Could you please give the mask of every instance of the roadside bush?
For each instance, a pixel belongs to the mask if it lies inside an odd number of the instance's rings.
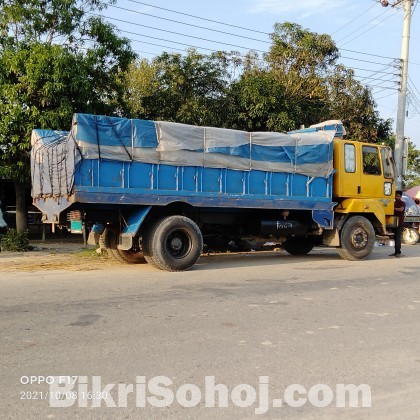
[[[14,229],[9,229],[4,235],[0,236],[0,247],[2,251],[26,251],[30,250],[29,242],[28,237],[28,231],[18,232]]]

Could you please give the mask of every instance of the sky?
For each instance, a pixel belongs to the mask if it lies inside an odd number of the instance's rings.
[[[355,70],[356,79],[371,87],[380,117],[394,120],[393,130],[397,116],[399,70],[398,66],[401,55],[404,14],[402,6],[395,5],[400,0],[389,0],[389,6],[384,8],[378,0],[213,0],[209,1],[191,0],[144,0],[117,0],[116,4],[102,12],[109,22],[117,26],[121,35],[132,40],[132,47],[139,56],[150,60],[164,52],[183,53],[192,46],[204,54],[219,50],[238,51],[243,54],[252,49],[262,53],[268,51],[270,44],[269,33],[273,31],[274,24],[286,21],[299,24],[305,29],[321,34],[330,34],[340,51],[340,62]],[[408,95],[405,124],[405,134],[420,150],[420,13],[419,0],[413,1],[411,24],[408,75]]]

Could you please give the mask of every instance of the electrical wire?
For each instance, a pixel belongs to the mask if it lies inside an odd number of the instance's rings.
[[[136,11],[134,10],[121,7],[120,6],[110,5],[111,7],[133,13],[149,16],[154,18],[163,20],[196,28],[202,29],[219,33],[232,36],[264,43],[270,44],[271,42],[266,40],[262,40],[245,36],[243,35],[239,35],[228,32],[223,31],[212,28],[204,27],[199,25],[191,24],[186,22],[182,22],[175,20],[154,15],[143,12]],[[134,24],[138,26],[144,26],[146,25],[136,24],[132,22],[124,22]],[[157,29],[156,27],[152,29]]]
[[[215,43],[241,49],[249,49],[246,47],[219,41],[215,41],[210,39],[184,34],[177,32],[145,25],[139,24],[135,24],[135,26],[140,26],[146,28],[168,33],[170,34],[182,36],[208,42]],[[113,20],[118,22],[125,23],[134,24],[131,22],[120,19],[115,18],[108,16],[91,14],[94,16],[101,16],[107,19]],[[265,53],[266,51],[254,49],[254,51]],[[131,34],[143,36],[147,36],[140,34],[131,32]],[[178,42],[168,40],[169,42],[173,42],[177,43]],[[125,31],[121,30],[121,32],[129,32]]]
[[[414,84],[414,83],[411,78],[412,77],[408,76],[409,82],[417,93],[420,95],[420,92],[419,91]]]
[[[371,64],[384,65],[384,63],[380,63],[372,61],[367,60],[359,59],[353,57],[341,56],[341,58],[357,61],[369,63]],[[393,64],[389,64],[390,67]]]
[[[374,7],[376,7],[376,4],[373,4],[373,5],[364,11],[348,22],[344,25],[342,25],[339,29],[332,33],[330,34],[333,35],[340,31],[349,25],[362,16],[363,16]]]
[[[158,16],[149,13],[141,12],[123,7],[110,5],[113,7],[122,10],[164,20],[205,30],[209,30],[227,35],[234,36],[240,38],[262,42],[269,43],[269,41],[265,41],[253,38],[205,27]],[[192,36],[179,32],[171,31],[163,29],[115,18],[108,16],[104,16],[105,18],[127,24],[165,32],[181,36],[197,39],[202,41],[216,43],[236,48],[244,49],[248,49],[248,47],[216,41],[206,38]],[[162,38],[152,37],[153,36],[127,31],[121,31],[133,35],[140,36],[159,40],[184,46],[190,48],[194,48],[213,52],[218,51],[211,48],[200,47],[193,45]],[[133,0],[128,0],[134,3],[140,4],[174,13],[179,14],[197,19],[210,21],[208,19],[176,11],[177,10],[163,8],[146,3]],[[361,54],[374,57],[395,60],[395,58],[388,57],[351,50],[342,49],[345,51],[355,54]],[[343,56],[343,59],[364,62],[376,65],[384,64],[376,61],[366,60],[350,57]],[[171,48],[159,44],[131,39],[134,42],[140,42],[151,45],[158,46],[162,48]],[[249,28],[239,27],[222,22],[210,20],[211,21],[228,26],[244,29],[251,31]],[[367,76],[361,80],[371,80],[382,81],[384,80]],[[375,70],[370,70],[372,76],[379,72]],[[172,50],[183,51],[179,48],[171,47]],[[266,51],[259,50],[253,50],[257,52],[264,53]],[[143,52],[141,53],[153,55],[151,52]],[[388,74],[392,76],[396,76],[393,72]],[[356,69],[356,68],[346,65],[346,67]],[[257,61],[263,61],[258,58]],[[387,66],[393,66],[392,63]],[[262,33],[260,30],[256,32]],[[263,34],[269,35],[267,32]],[[372,8],[371,6],[368,10]]]
[[[343,51],[360,54],[363,55],[367,55],[376,57],[381,58],[394,60],[398,60],[398,58],[385,56],[380,55],[376,54],[368,53],[359,51],[351,50],[343,48],[340,48],[341,51]]]
[[[158,16],[118,6],[110,5],[112,7],[124,10],[130,12],[140,14],[174,22],[180,24],[198,28],[219,33],[226,35],[229,35],[245,39],[269,44],[272,42],[245,36],[222,31],[207,27],[192,24]],[[135,3],[140,4],[174,13],[183,15],[206,21],[207,21],[245,30],[270,36],[270,33],[264,32],[222,22],[184,13],[171,9],[164,8],[135,0],[127,0]],[[397,60],[393,57],[381,56],[381,55],[339,48],[343,51],[359,54],[372,56],[386,59]],[[146,27],[147,26],[134,22],[124,21],[124,23],[128,23],[133,25]],[[179,33],[175,33],[177,34],[190,37],[190,35]],[[163,30],[160,28],[148,27],[157,30]],[[210,41],[214,43],[219,41]],[[245,46],[240,48],[246,48]],[[108,17],[111,19],[116,19]]]
[[[235,25],[219,21],[206,18],[173,10],[157,6],[147,3],[142,2],[135,0],[127,0],[134,3],[148,6],[154,8],[162,10],[171,12],[172,13],[178,14],[213,23],[215,23],[226,26],[244,30],[252,32],[259,33],[266,35],[270,35],[270,33],[265,32],[240,26]]]
[[[371,74],[368,76],[358,76],[363,78],[360,80],[362,81],[369,78],[377,75],[378,71],[378,70],[372,70]],[[399,76],[399,74],[391,73],[393,74],[388,74],[386,75],[395,77]],[[385,66],[384,66],[381,68],[379,70],[384,70],[388,69],[389,65]],[[383,75],[382,77],[384,77]]]
[[[399,12],[396,9],[395,12],[387,17],[381,21],[379,21],[375,24],[370,27],[358,35],[354,37],[348,41],[341,45],[343,46],[348,44],[366,33],[373,29],[380,24],[384,22],[394,16],[394,15]],[[364,26],[357,29],[356,31],[358,30],[366,27],[366,25],[364,25]],[[343,40],[348,37],[348,36],[337,42],[339,43]],[[370,21],[366,23],[369,23],[375,19],[373,19]]]
[[[390,93],[386,95],[379,98],[375,98],[376,101],[378,101],[393,95],[395,95],[395,92],[391,92],[393,93]]]
[[[132,35],[143,36],[141,37],[149,38],[161,41],[168,42],[176,44],[186,46],[184,47],[199,49],[215,52],[220,51],[220,50],[211,49],[211,48],[202,47],[198,47],[194,45],[184,43],[167,39],[152,36],[133,32],[124,30],[120,30],[120,32],[125,33]],[[139,42],[144,42],[142,41],[129,38],[130,41]],[[261,52],[265,53],[263,52],[265,51],[254,50],[252,51]],[[224,44],[223,42],[224,45],[233,46],[235,45],[230,44]],[[216,41],[211,41],[214,42],[218,42]],[[244,47],[239,47],[242,48],[246,48]]]
[[[380,91],[389,89],[398,90],[397,88],[389,86],[383,86],[384,83],[391,82],[393,78],[397,76],[394,72],[386,71],[390,67],[395,69],[395,63],[384,64],[377,61],[370,60],[353,57],[343,56],[341,58],[346,60],[362,62],[375,65],[384,65],[380,70],[359,68],[346,65],[347,68],[360,71],[371,72],[369,76],[355,76],[356,79],[360,79],[359,82],[366,80],[380,83],[375,85],[365,85],[373,89],[381,89]],[[175,35],[245,50],[250,49],[240,45],[217,41],[211,39],[189,35],[183,33],[141,24],[137,22],[133,22],[108,16],[102,15],[106,19],[122,23],[150,29]],[[124,7],[110,5],[115,8],[126,11],[168,21],[187,26],[197,28],[240,38],[269,44],[271,42],[223,31],[216,29],[172,19],[162,17],[147,13],[129,9]],[[227,23],[173,10],[134,0],[128,0],[130,2],[193,18],[247,31],[267,35],[271,35],[268,33]],[[219,50],[210,48],[202,47],[190,44],[130,31],[124,30],[119,31],[128,34],[170,43],[189,48],[214,52],[220,51]],[[389,60],[397,61],[398,59],[391,57],[348,49],[340,48],[342,51]],[[180,48],[172,47],[137,39],[129,38],[130,41],[165,48],[170,48],[177,51],[185,51]],[[394,16],[395,12],[346,43],[350,42],[389,18]],[[360,17],[360,15],[341,27],[343,28],[348,26]],[[138,53],[154,55],[153,53],[145,51],[134,51]],[[266,53],[266,51],[255,49],[251,51],[262,53]],[[386,11],[375,18],[371,19],[368,24],[384,14]],[[363,14],[372,9],[375,5],[368,8]],[[342,38],[343,41],[355,32]],[[391,76],[391,79],[383,79],[387,76]],[[383,75],[379,77],[373,77],[379,74]],[[257,61],[263,61],[256,57]],[[357,28],[356,32],[362,28]]]

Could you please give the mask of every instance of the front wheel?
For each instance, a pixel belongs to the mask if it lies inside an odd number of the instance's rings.
[[[415,245],[419,240],[419,236],[420,238],[419,232],[415,229],[411,227],[404,227],[402,234],[402,239],[404,243],[410,245]]]
[[[143,250],[146,260],[162,270],[171,271],[183,271],[188,270],[193,267],[198,260],[202,252],[203,246],[203,240],[201,232],[197,225],[190,219],[186,217],[177,215],[173,216],[169,216],[157,221],[145,235],[143,242]]]
[[[339,255],[344,259],[353,261],[358,260],[363,260],[367,258],[373,250],[375,241],[375,232],[373,227],[369,220],[362,216],[354,216],[346,221],[340,233],[340,246],[338,250]]]

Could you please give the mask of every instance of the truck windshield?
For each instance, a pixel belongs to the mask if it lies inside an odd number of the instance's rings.
[[[363,160],[363,173],[369,175],[381,175],[381,169],[379,155],[377,147],[369,146],[362,146]]]
[[[391,149],[388,147],[384,147],[382,148],[381,149],[381,153],[383,168],[384,177],[386,178],[393,179],[394,177],[394,163]]]

